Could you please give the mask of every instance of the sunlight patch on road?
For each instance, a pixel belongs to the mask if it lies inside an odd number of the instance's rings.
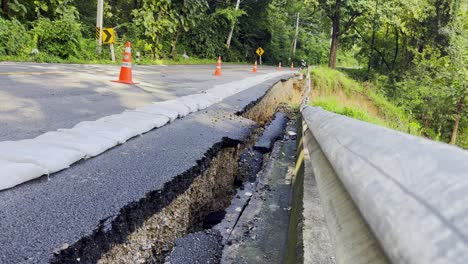
[[[52,72],[30,72],[26,71],[20,72],[21,71],[16,71],[14,72],[0,72],[0,75],[45,75],[62,74],[72,74],[73,72],[56,71]]]
[[[0,121],[14,121],[23,122],[26,120],[38,120],[44,118],[44,114],[39,104],[33,100],[17,97],[3,91],[0,91]]]

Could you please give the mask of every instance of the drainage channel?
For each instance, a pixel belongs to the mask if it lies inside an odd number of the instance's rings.
[[[294,121],[290,121],[286,130],[288,120],[294,119],[295,114],[285,103],[298,104],[302,97],[302,83],[294,79],[282,81],[273,86],[261,100],[249,106],[247,110],[239,113],[240,116],[253,120],[258,126],[249,138],[243,142],[226,139],[207,153],[207,158],[199,162],[198,176],[195,171],[179,177],[173,188],[168,188],[148,198],[147,207],[162,207],[156,213],[142,217],[141,223],[109,248],[103,250],[105,253],[98,257],[97,263],[204,263],[203,257],[211,257],[210,263],[220,263],[224,246],[229,244],[232,236],[239,236],[235,232],[251,199],[256,198],[259,185],[265,194],[268,185],[257,178],[269,163],[264,163],[272,154],[272,149],[277,152],[273,155],[282,156],[275,143],[290,135],[283,133],[293,128]],[[182,246],[184,240],[197,241],[196,245],[204,247]],[[123,219],[120,221],[132,221],[135,219]],[[287,205],[280,210],[289,210]],[[184,189],[181,193],[175,188]],[[96,247],[96,243],[87,243]],[[198,253],[210,253],[203,256]]]
[[[209,217],[209,222],[214,224],[211,228],[184,236],[176,240],[176,245],[171,253],[166,259],[166,264],[193,263],[252,263],[256,262],[271,263],[282,263],[286,256],[289,223],[293,189],[291,185],[294,177],[294,169],[296,149],[296,121],[293,114],[278,112],[254,145],[243,152],[240,158],[239,175],[247,176],[231,201],[230,206],[223,210],[222,214],[218,212]]]

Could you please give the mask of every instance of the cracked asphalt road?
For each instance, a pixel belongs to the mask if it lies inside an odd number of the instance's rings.
[[[213,76],[215,65],[185,65],[163,66],[146,66],[134,65],[133,71],[134,79],[141,83],[137,85],[125,85],[109,81],[117,79],[120,69],[119,65],[88,65],[21,63],[1,62],[0,67],[0,141],[26,139],[35,137],[43,133],[61,128],[70,128],[81,121],[92,121],[104,116],[120,113],[126,109],[130,109],[149,104],[153,101],[163,101],[186,95],[193,94],[211,88],[215,85],[234,81],[253,76],[250,65],[223,65],[223,75],[219,77]],[[265,66],[259,69],[259,74],[277,71],[274,67]]]
[[[167,183],[171,183],[177,176],[195,167],[216,144],[220,144],[225,138],[241,141],[249,135],[253,122],[240,117],[232,118],[232,115],[263,96],[272,85],[282,78],[276,78],[228,98],[218,104],[135,138],[94,158],[79,162],[70,168],[46,177],[31,181],[0,193],[0,246],[0,263],[49,263],[55,256],[54,252],[66,245],[72,245],[83,238],[92,236],[99,231],[104,236],[113,237],[120,231],[112,228],[112,221],[120,216],[125,208],[132,208],[142,202],[150,194],[162,190]],[[16,121],[0,120],[1,140],[26,137],[52,129],[57,116],[51,114],[49,121],[40,126],[35,126],[37,121],[24,121],[24,127],[14,125]],[[115,103],[112,107],[95,109],[94,115],[107,115],[114,111],[119,112],[126,108],[117,98],[122,95],[112,95],[109,101]],[[217,79],[205,81],[194,89],[202,90],[209,88],[217,82],[232,81],[242,74],[242,69],[240,73],[236,73],[222,81]],[[42,83],[44,90],[30,96],[35,100],[53,91],[55,86]],[[56,108],[61,100],[45,96]],[[81,115],[72,116],[74,123],[80,121]],[[145,91],[139,93],[149,94],[152,100],[158,96]],[[129,85],[119,89],[138,89]],[[82,88],[93,95],[92,88]],[[69,97],[71,91],[64,89],[64,93]],[[5,117],[5,110],[0,110],[0,116]],[[47,107],[49,103],[42,103],[40,107]],[[105,79],[105,85],[114,86]],[[84,108],[90,105],[77,104]],[[101,230],[103,223],[108,227]],[[284,78],[288,78],[292,75],[285,74]],[[17,130],[9,130],[11,125]],[[0,92],[5,90],[3,84]],[[64,123],[58,122],[60,128]]]

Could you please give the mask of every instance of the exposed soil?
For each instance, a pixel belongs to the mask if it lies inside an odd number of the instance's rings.
[[[252,147],[258,136],[263,131],[263,127],[271,121],[272,117],[278,109],[290,111],[284,104],[299,105],[303,95],[302,93],[303,81],[291,79],[287,81],[281,81],[274,85],[262,99],[250,105],[242,112],[237,114],[255,121],[259,127],[246,142],[237,142],[227,139],[221,144],[212,148],[206,155],[206,159],[200,162],[199,168],[180,176],[167,188],[151,195],[140,205],[134,205],[132,211],[125,216],[113,221],[111,226],[120,225],[115,222],[120,220],[121,224],[135,227],[117,238],[106,238],[105,247],[100,240],[96,239],[100,237],[98,230],[95,236],[82,240],[78,245],[73,245],[65,251],[61,251],[57,259],[57,264],[61,261],[80,261],[76,256],[88,255],[87,259],[82,259],[81,262],[116,263],[163,263],[165,258],[172,249],[177,239],[189,233],[200,231],[206,228],[206,217],[214,213],[221,212],[228,206],[239,185],[235,181],[244,181],[248,177],[240,177],[242,173],[239,173],[239,162],[241,154]],[[140,219],[138,223],[133,223],[135,216]],[[103,222],[103,228],[111,223]],[[194,174],[197,170],[202,173]],[[148,212],[147,208],[152,208]],[[104,252],[98,256],[99,252]]]

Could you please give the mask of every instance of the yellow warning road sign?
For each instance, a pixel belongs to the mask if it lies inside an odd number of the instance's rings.
[[[264,54],[264,50],[260,47],[256,50],[257,55],[262,56]]]
[[[102,39],[102,43],[105,44],[114,44],[115,42],[115,32],[113,28],[103,28],[102,31],[103,34]],[[96,27],[96,39],[99,39],[100,37],[100,31],[99,27]]]

